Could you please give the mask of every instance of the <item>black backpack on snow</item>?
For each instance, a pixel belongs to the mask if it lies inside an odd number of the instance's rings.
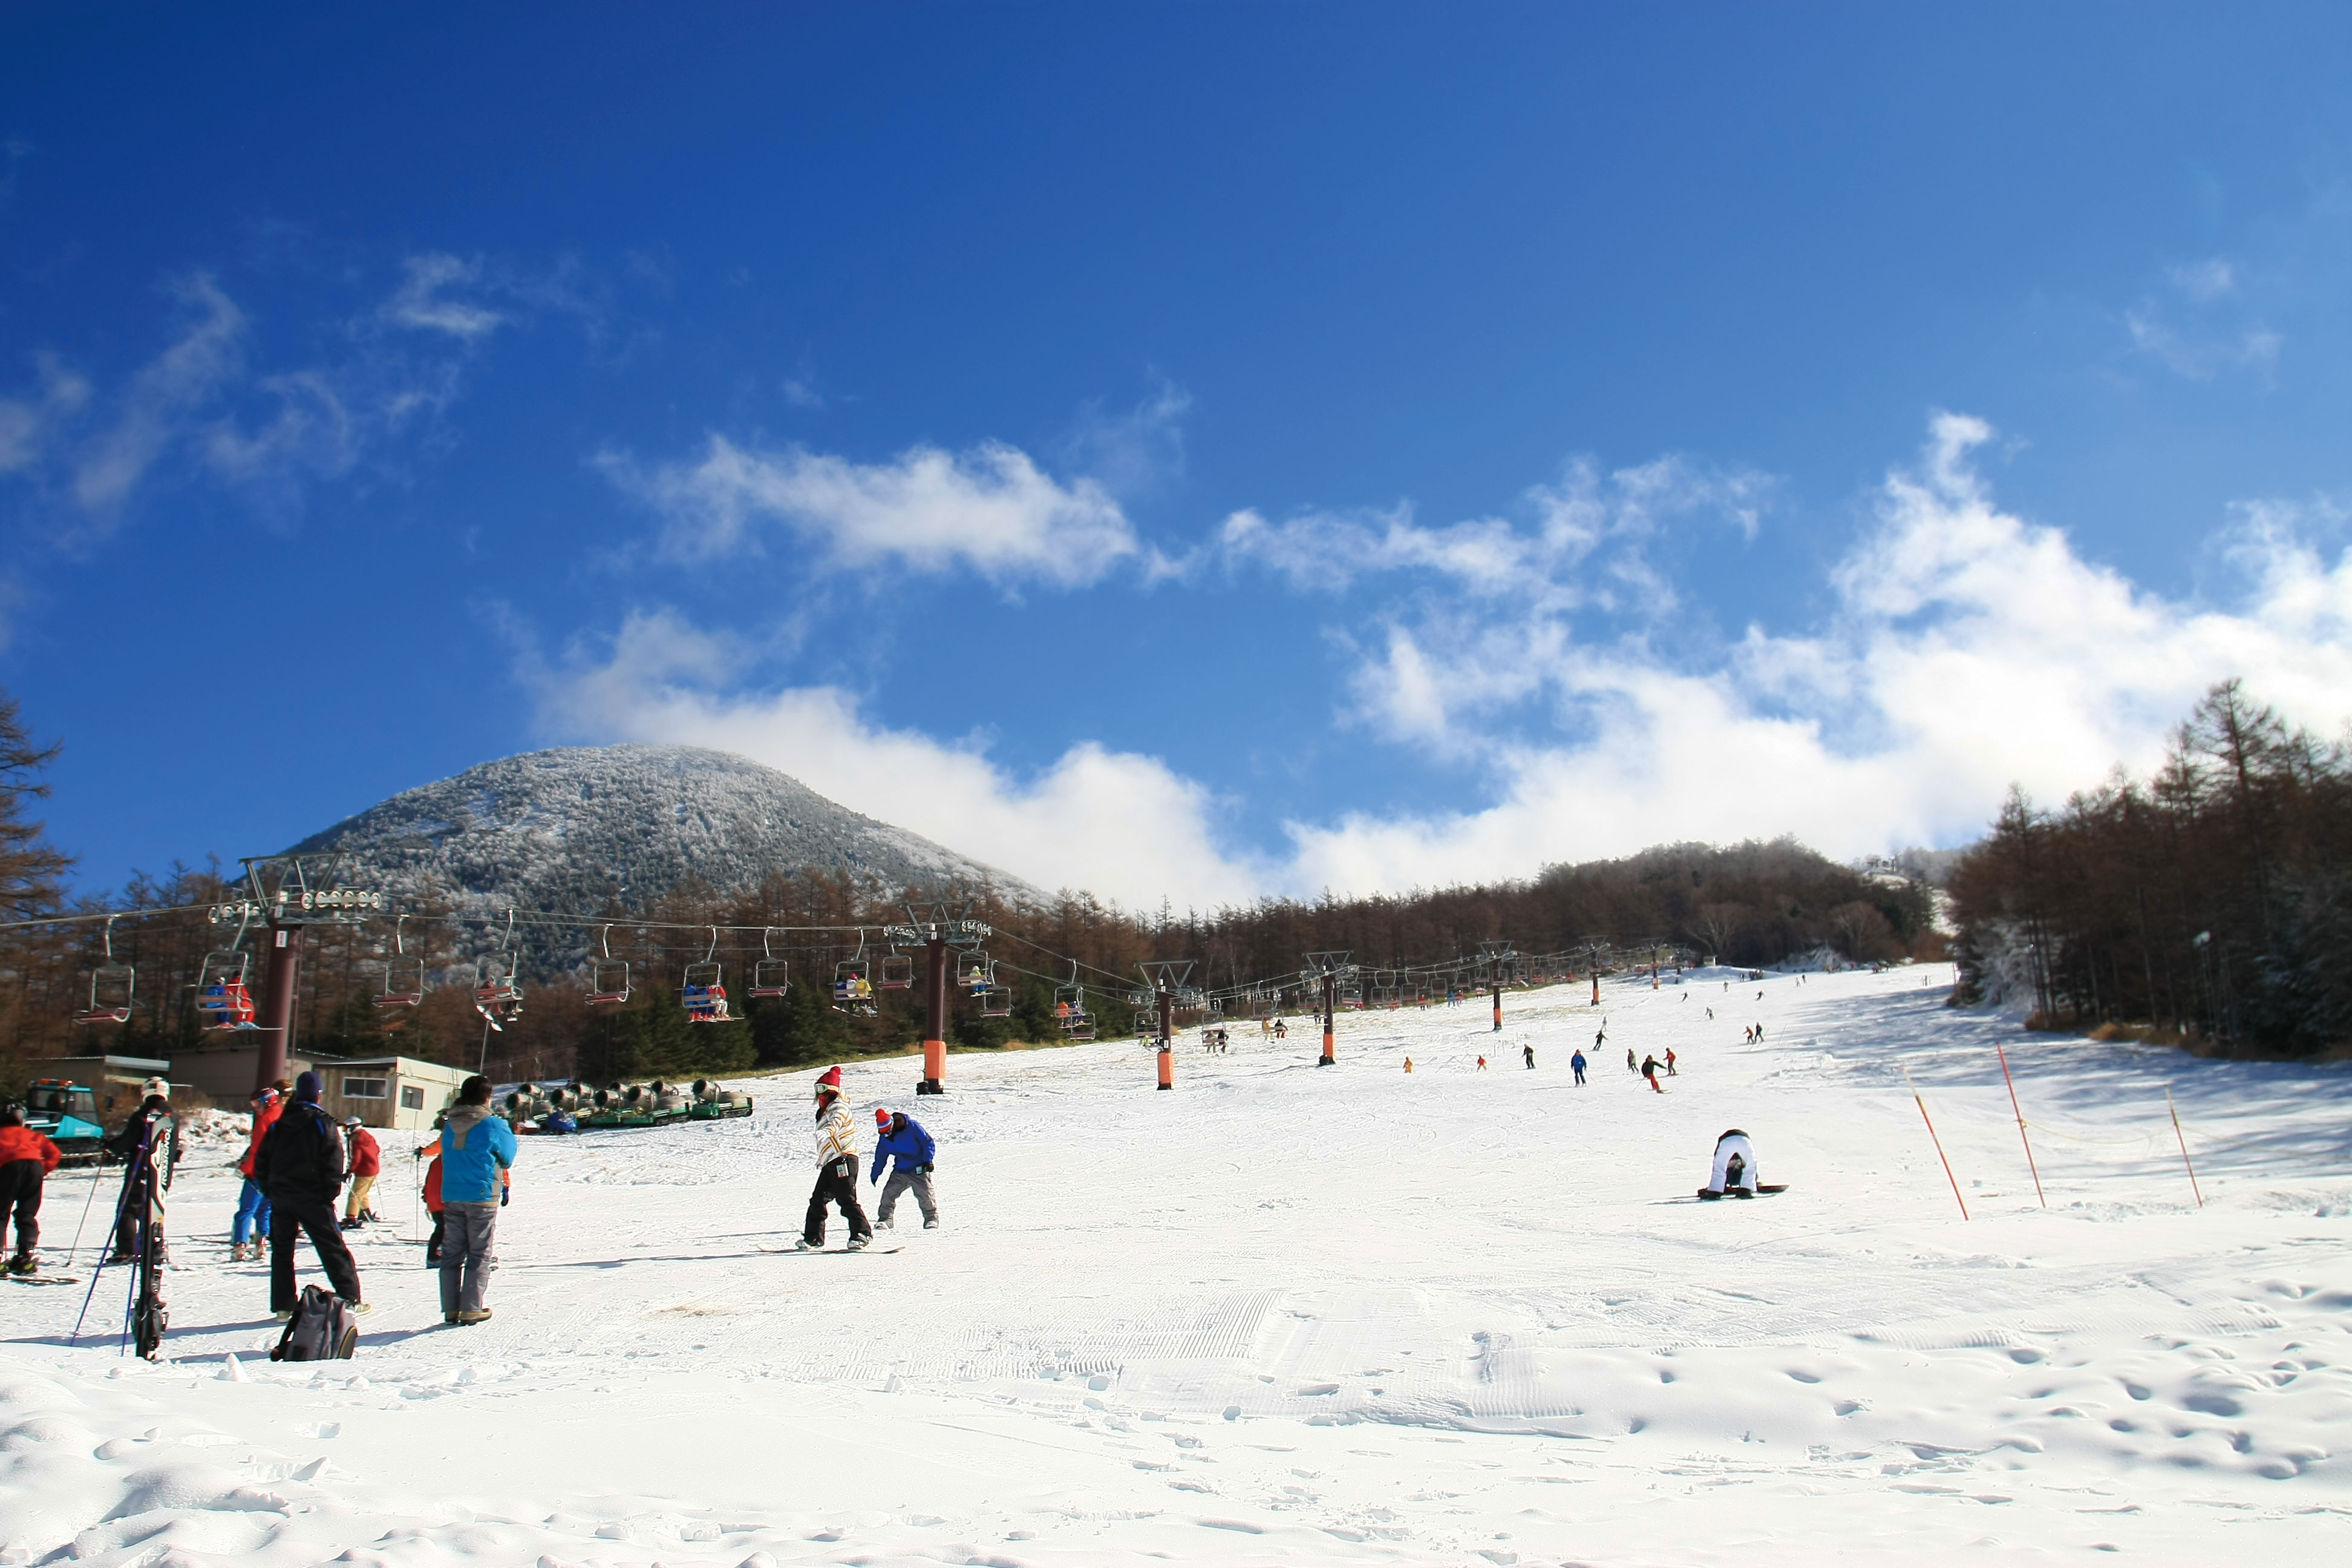
[[[352,1358],[359,1331],[351,1310],[341,1299],[316,1285],[306,1285],[293,1315],[270,1354],[272,1361],[309,1361]]]

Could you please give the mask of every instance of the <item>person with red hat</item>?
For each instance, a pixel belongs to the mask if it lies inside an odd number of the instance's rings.
[[[872,1240],[872,1230],[860,1205],[854,1178],[859,1158],[856,1122],[841,1100],[842,1069],[836,1065],[819,1077],[814,1085],[815,1107],[814,1120],[819,1172],[811,1197],[803,1231],[795,1249],[804,1251],[821,1250],[825,1238],[828,1204],[840,1207],[851,1233],[847,1247],[850,1251],[863,1251]]]
[[[877,1108],[877,1144],[869,1182],[879,1182],[886,1159],[892,1162],[892,1173],[879,1202],[876,1219],[882,1227],[893,1227],[893,1211],[900,1195],[911,1189],[923,1217],[924,1228],[938,1228],[939,1219],[930,1179],[937,1149],[934,1141],[922,1126],[908,1115]]]

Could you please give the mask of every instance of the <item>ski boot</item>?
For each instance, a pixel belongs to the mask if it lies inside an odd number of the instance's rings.
[[[935,1229],[940,1227],[940,1221],[935,1218],[928,1218],[923,1223],[923,1229]]]
[[[6,1260],[5,1270],[9,1275],[21,1278],[29,1278],[37,1274],[39,1268],[37,1258],[28,1251],[20,1250]]]
[[[228,1260],[235,1264],[247,1261],[251,1256],[251,1250],[247,1243],[233,1243]]]
[[[846,1250],[854,1252],[863,1251],[869,1246],[872,1238],[868,1237],[852,1237],[846,1244]]]
[[[345,1216],[337,1223],[339,1230],[346,1233],[357,1231],[362,1228],[363,1221],[358,1216]]]
[[[822,1250],[821,1243],[813,1243],[804,1237],[796,1241],[793,1250],[797,1252],[807,1252]]]

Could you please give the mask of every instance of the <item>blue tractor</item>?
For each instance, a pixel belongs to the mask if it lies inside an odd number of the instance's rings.
[[[24,1104],[27,1126],[54,1141],[68,1163],[96,1163],[105,1134],[98,1121],[96,1097],[92,1089],[53,1079],[37,1080],[26,1089]]]

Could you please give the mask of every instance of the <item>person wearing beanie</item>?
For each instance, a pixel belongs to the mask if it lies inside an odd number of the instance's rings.
[[[131,1262],[142,1217],[131,1201],[142,1156],[160,1141],[163,1145],[157,1165],[160,1187],[167,1188],[180,1154],[179,1123],[170,1113],[168,1100],[163,1093],[150,1091],[128,1117],[122,1128],[101,1145],[103,1157],[121,1160],[126,1167],[121,1191],[118,1197],[114,1249],[108,1261],[123,1265]],[[158,1262],[168,1262],[168,1250],[158,1221]],[[161,1085],[162,1079],[149,1079],[150,1085]]]
[[[369,1208],[369,1199],[381,1169],[381,1147],[358,1116],[349,1116],[344,1122],[352,1184],[347,1201],[342,1226],[345,1230],[360,1228],[364,1223],[379,1218]]]
[[[345,1148],[340,1131],[318,1104],[324,1086],[319,1074],[305,1069],[293,1082],[293,1099],[266,1132],[255,1154],[252,1175],[268,1199],[273,1215],[270,1240],[271,1310],[282,1321],[290,1319],[297,1303],[295,1249],[299,1237],[306,1233],[332,1290],[353,1312],[365,1312],[356,1265],[338,1226],[334,1206],[346,1173]]]
[[[879,1226],[893,1227],[893,1211],[899,1195],[911,1189],[923,1216],[924,1228],[938,1228],[939,1222],[931,1179],[936,1152],[935,1142],[920,1124],[908,1115],[877,1108],[877,1141],[869,1182],[879,1182],[886,1157],[892,1162],[892,1173],[880,1199],[876,1218]]]
[[[440,1294],[445,1323],[468,1326],[488,1321],[492,1314],[485,1300],[489,1273],[495,1268],[494,1233],[505,1190],[505,1174],[520,1150],[511,1124],[491,1111],[492,1085],[478,1074],[466,1079],[445,1123],[438,1147],[441,1211]]]
[[[231,1262],[260,1258],[263,1250],[260,1244],[268,1237],[270,1212],[268,1197],[253,1176],[254,1163],[263,1139],[280,1114],[285,1101],[275,1088],[258,1088],[252,1096],[252,1114],[247,1149],[236,1168],[244,1179],[232,1226]]]
[[[4,1228],[13,1215],[16,1246],[5,1267],[8,1274],[29,1278],[38,1273],[37,1248],[39,1232],[37,1219],[47,1175],[58,1167],[62,1152],[45,1135],[26,1125],[23,1108],[12,1103],[0,1108],[0,1228]]]
[[[859,1203],[854,1177],[859,1158],[856,1121],[841,1100],[842,1073],[837,1065],[820,1076],[815,1084],[815,1138],[820,1172],[811,1195],[803,1230],[796,1249],[806,1252],[822,1248],[825,1237],[828,1205],[838,1205],[850,1229],[848,1250],[861,1251],[871,1242],[872,1233]]]

